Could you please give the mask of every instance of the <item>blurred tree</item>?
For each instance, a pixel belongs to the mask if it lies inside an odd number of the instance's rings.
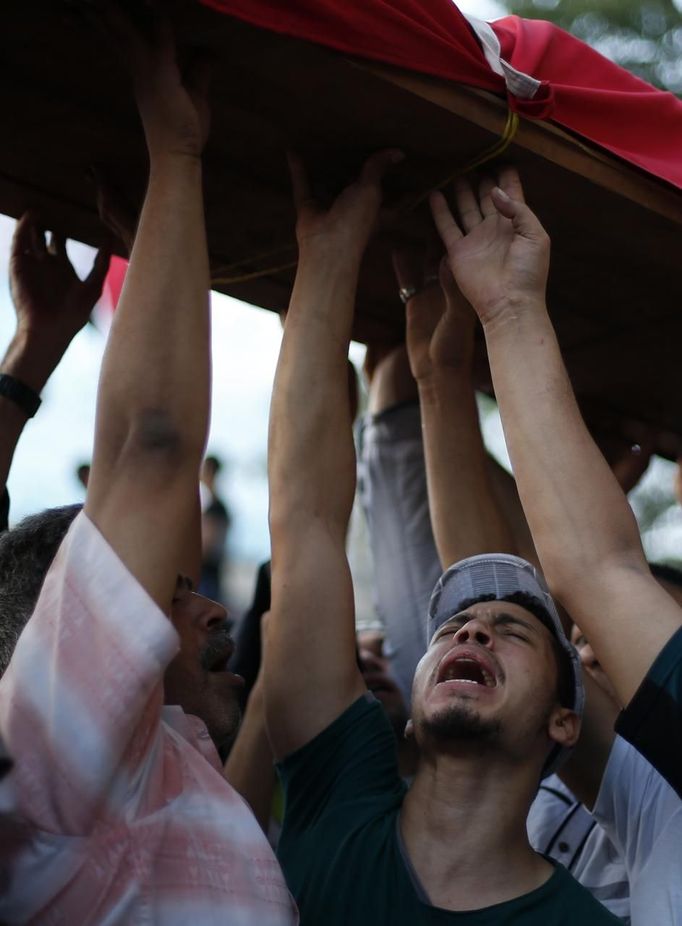
[[[656,86],[682,95],[682,0],[615,0],[503,0],[510,12],[530,19],[544,19],[555,23],[589,44],[609,58]]]

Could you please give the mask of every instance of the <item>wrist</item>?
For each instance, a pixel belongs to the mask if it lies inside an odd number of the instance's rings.
[[[416,378],[420,401],[427,404],[439,406],[445,403],[450,404],[456,398],[474,391],[472,380],[472,368],[470,364],[458,365],[460,366],[434,365],[429,373]]]
[[[54,369],[59,362],[72,338],[60,339],[53,331],[50,337],[39,331],[24,327],[17,329],[0,365],[0,372],[13,376],[37,393],[41,392]]]
[[[494,303],[477,310],[486,338],[494,336],[506,336],[536,328],[538,322],[544,318],[548,319],[546,303],[543,296],[537,295],[519,294],[521,295],[509,295]]]
[[[357,254],[343,248],[327,240],[316,240],[310,239],[299,244],[298,275],[307,278],[318,278],[331,284],[340,281],[346,280],[354,283],[358,276],[362,258],[362,254]]]
[[[175,176],[202,178],[202,153],[193,153],[174,150],[166,146],[159,146],[154,148],[149,147],[149,155],[150,167],[149,172],[150,182],[158,177]]]

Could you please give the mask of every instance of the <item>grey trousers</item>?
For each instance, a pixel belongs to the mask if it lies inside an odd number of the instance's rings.
[[[431,593],[441,573],[430,522],[419,404],[415,402],[394,407],[376,416],[367,415],[361,422],[358,431],[358,483],[361,502],[367,518],[374,566],[375,607],[386,631],[387,651],[395,680],[409,705],[415,668],[426,649],[427,609]]]

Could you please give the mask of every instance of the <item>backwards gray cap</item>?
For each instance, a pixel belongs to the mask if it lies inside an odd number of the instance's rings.
[[[427,646],[432,640],[437,630],[448,620],[462,610],[462,606],[494,596],[494,600],[504,600],[518,593],[526,594],[537,600],[546,614],[546,625],[566,654],[573,680],[573,703],[567,706],[582,716],[584,704],[584,693],[580,660],[577,652],[566,636],[554,602],[542,576],[530,563],[516,556],[504,554],[483,554],[462,560],[447,569],[436,584],[429,603],[427,631]],[[543,770],[543,777],[555,772],[570,754],[571,750],[557,746],[550,756]]]

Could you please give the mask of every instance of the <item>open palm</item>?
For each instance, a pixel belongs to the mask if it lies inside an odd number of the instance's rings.
[[[537,219],[524,202],[522,189],[517,172],[510,168],[501,173],[499,188],[490,180],[483,181],[477,197],[468,182],[462,180],[455,191],[459,221],[455,220],[442,194],[435,194],[430,198],[434,220],[447,250],[449,264],[460,291],[474,308],[484,324],[495,317],[503,306],[544,298],[549,266],[549,238]]]

